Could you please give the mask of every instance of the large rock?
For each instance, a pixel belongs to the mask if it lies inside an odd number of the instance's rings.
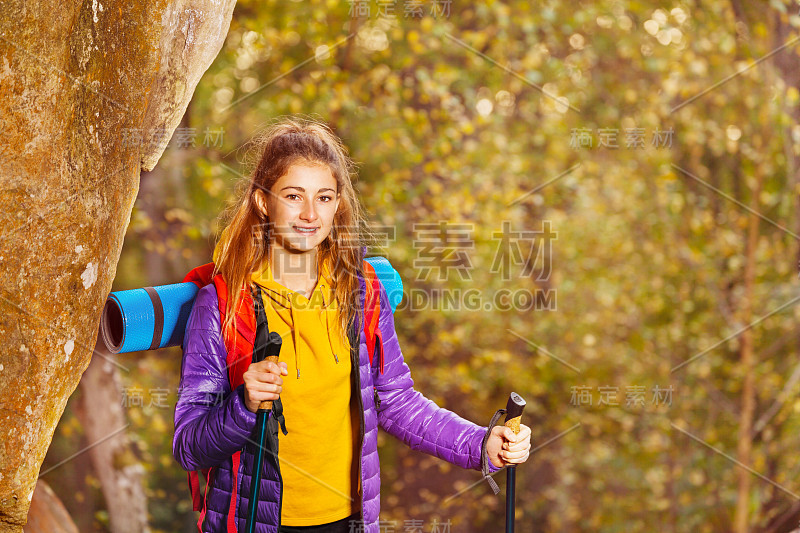
[[[220,49],[228,29],[235,0],[88,0],[84,1],[4,0],[0,6],[0,232],[0,274],[3,280],[0,295],[0,436],[0,532],[22,530],[41,464],[66,403],[91,359],[102,305],[109,292],[139,184],[140,169],[152,169],[185,110],[198,81]]]

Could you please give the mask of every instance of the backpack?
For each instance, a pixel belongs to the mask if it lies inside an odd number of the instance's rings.
[[[232,324],[222,333],[227,353],[226,360],[230,385],[232,391],[243,383],[243,375],[251,363],[256,331],[256,319],[251,292],[242,287],[241,298],[236,313],[236,332]],[[363,264],[366,286],[363,314],[364,318],[364,331],[371,365],[376,347],[379,349],[379,372],[383,375],[384,367],[382,336],[378,326],[381,307],[380,296],[381,282],[372,264],[364,259]],[[227,301],[227,286],[220,273],[211,278],[214,266],[213,262],[193,268],[186,276],[182,282],[193,282],[200,288],[213,282],[217,294],[221,324],[224,324]],[[202,470],[206,483],[204,494],[200,492],[199,471],[187,472],[188,482],[191,493],[194,511],[199,511],[198,531],[202,532],[202,525],[206,512],[206,499],[214,470],[214,466]],[[237,493],[237,481],[240,457],[240,450],[232,456],[233,479],[231,500],[228,513],[227,532],[232,533],[237,531],[234,518]],[[286,430],[281,419],[284,435]]]

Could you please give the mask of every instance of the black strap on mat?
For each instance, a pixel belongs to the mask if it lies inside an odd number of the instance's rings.
[[[144,289],[150,297],[154,312],[154,329],[151,344],[149,350],[154,350],[160,348],[163,333],[164,321],[164,313],[162,301],[156,290],[152,287],[145,287]]]

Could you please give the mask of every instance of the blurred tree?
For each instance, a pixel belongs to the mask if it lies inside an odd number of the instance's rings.
[[[27,518],[27,522],[23,529],[23,533],[79,533],[78,529],[61,502],[49,486],[44,480],[38,479]]]

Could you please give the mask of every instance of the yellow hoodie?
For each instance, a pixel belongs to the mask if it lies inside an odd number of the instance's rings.
[[[358,438],[360,417],[357,400],[352,396],[350,347],[348,338],[340,334],[336,314],[338,303],[333,293],[329,264],[321,265],[317,283],[309,299],[274,280],[269,264],[266,260],[260,269],[252,274],[251,279],[261,287],[269,330],[278,332],[283,340],[279,360],[287,363],[289,373],[283,380],[283,388],[280,396],[286,423],[287,435],[279,431],[279,460],[284,486],[281,525],[302,526],[321,524],[343,519],[360,510],[360,481],[358,477]]]
[[[270,298],[273,308],[281,317],[281,323],[286,325],[292,331],[292,346],[299,346],[300,350],[294,350],[296,375],[300,379],[301,353],[319,354],[328,353],[338,365],[342,355],[349,360],[349,343],[339,332],[337,313],[338,304],[331,287],[332,280],[328,264],[323,265],[317,283],[310,298],[291,290],[274,280],[269,264],[265,261],[260,270],[253,273],[250,279],[263,288],[263,295]],[[272,322],[267,314],[270,331],[280,331],[272,327]],[[265,307],[271,303],[264,300]]]

